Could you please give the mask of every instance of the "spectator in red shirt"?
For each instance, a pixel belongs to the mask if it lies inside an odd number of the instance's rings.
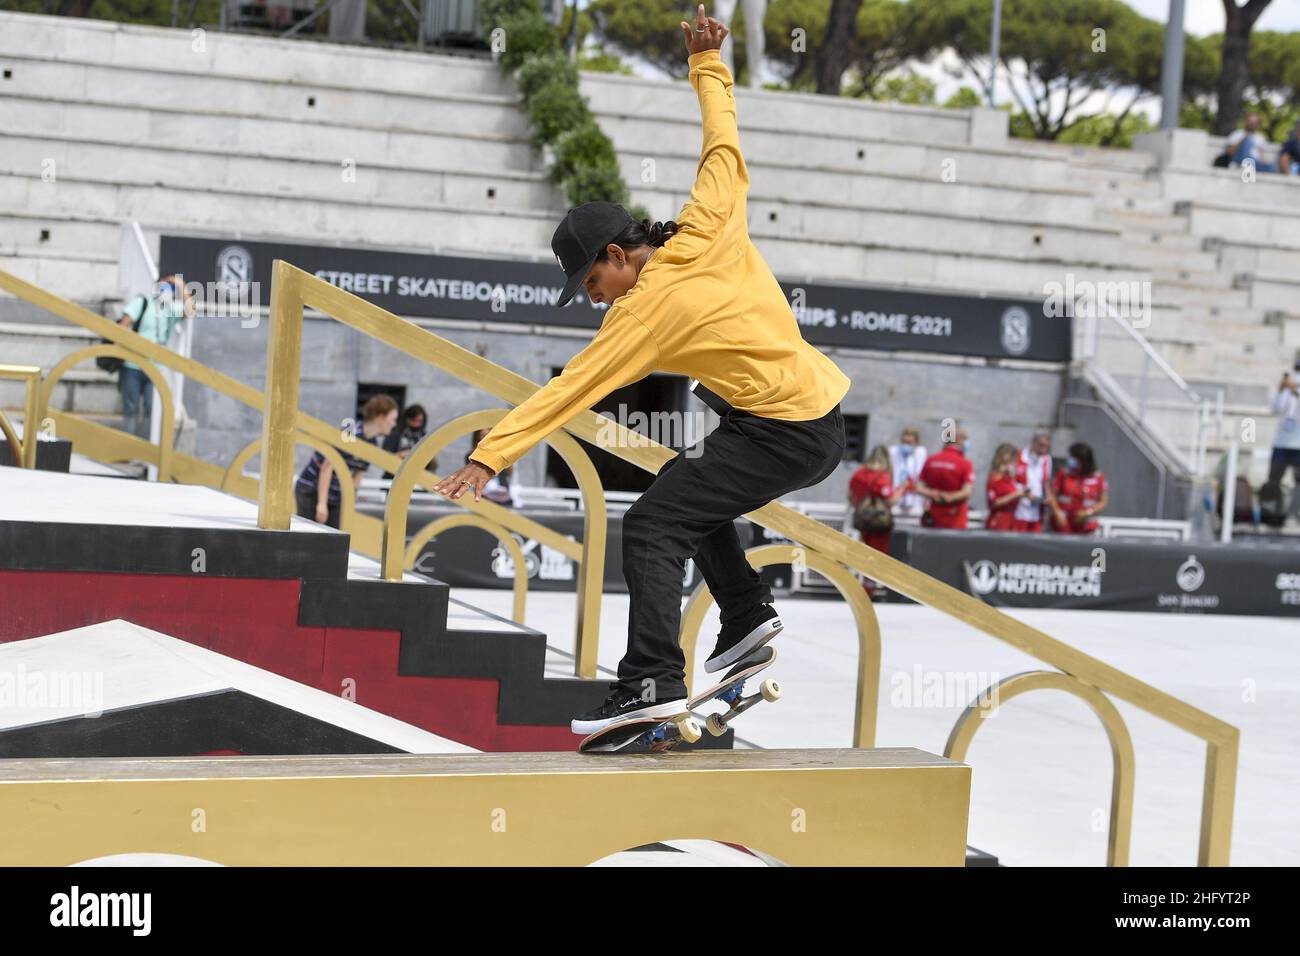
[[[1005,531],[1013,530],[1015,519],[1014,514],[1017,503],[1027,493],[1025,487],[1016,480],[1018,453],[1015,445],[1004,443],[998,446],[993,458],[986,484],[988,509],[986,528],[990,530]]]
[[[1052,482],[1053,497],[1049,499],[1055,532],[1085,534],[1096,533],[1100,524],[1093,518],[1108,505],[1108,489],[1104,473],[1096,468],[1093,451],[1087,444],[1077,443],[1070,446],[1065,469],[1057,473]]]
[[[866,459],[849,480],[849,499],[854,518],[854,526],[867,546],[888,554],[893,522],[892,509],[907,490],[907,485],[895,487],[889,450],[883,444],[873,448]],[[885,589],[870,579],[863,579],[863,586],[873,597],[882,596]]]
[[[968,502],[973,490],[974,467],[966,455],[970,446],[966,431],[958,428],[951,441],[946,441],[942,450],[927,459],[916,490],[931,502],[922,520],[928,527],[965,529],[968,525]]]
[[[849,484],[849,499],[855,515],[855,527],[859,530],[864,544],[888,554],[892,525],[891,510],[905,491],[905,487],[894,488],[891,463],[888,448],[879,444],[870,453],[859,469],[851,476]],[[867,527],[858,527],[860,521],[865,523]],[[864,501],[863,510],[858,508]]]

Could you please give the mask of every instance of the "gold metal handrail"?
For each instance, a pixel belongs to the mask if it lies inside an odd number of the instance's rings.
[[[65,374],[78,364],[88,359],[103,356],[111,356],[135,362],[154,385],[162,408],[168,410],[173,408],[171,390],[165,378],[155,363],[128,348],[114,344],[101,344],[83,348],[65,357],[57,363],[46,377],[41,387],[38,402],[38,414],[42,421],[48,414],[49,404],[55,387]],[[160,440],[157,447],[150,445],[153,454],[144,459],[157,466],[157,481],[171,481],[175,422],[173,414],[165,412],[161,416]]]
[[[0,432],[4,437],[10,450],[10,457],[15,467],[25,467],[23,446],[19,439],[15,430],[1,408],[0,411]]]
[[[1095,688],[1066,674],[1038,671],[1013,675],[999,681],[978,695],[957,720],[945,747],[944,756],[964,763],[975,733],[1002,704],[1012,698],[1034,690],[1049,689],[1064,691],[1082,699],[1099,717],[1107,734],[1112,753],[1112,787],[1107,850],[1107,866],[1124,866],[1128,864],[1132,824],[1135,769],[1136,760],[1131,737],[1120,713],[1111,701]]]
[[[514,567],[512,594],[512,620],[521,625],[525,624],[525,612],[528,576],[526,558],[518,541],[507,529],[478,515],[462,512],[441,517],[428,522],[411,539],[405,552],[405,568],[409,570],[416,569],[416,562],[421,551],[426,544],[442,532],[458,527],[476,527],[494,535],[505,547],[511,556]]]
[[[340,486],[339,531],[352,532],[355,527],[357,514],[355,506],[356,488],[351,478],[350,471],[343,457],[333,445],[300,432],[295,435],[297,444],[303,444],[321,453],[334,469]],[[221,490],[234,491],[235,476],[242,476],[244,467],[261,451],[262,440],[259,436],[244,447],[228,465],[222,479]]]
[[[15,429],[4,414],[0,410],[0,428],[9,444],[15,467],[34,469],[36,463],[37,439],[40,423],[45,419],[38,415],[39,400],[38,395],[41,371],[38,366],[8,364],[0,364],[0,379],[15,379],[25,383],[23,438],[20,443]]]

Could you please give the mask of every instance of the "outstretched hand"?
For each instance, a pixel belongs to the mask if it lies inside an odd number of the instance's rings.
[[[434,487],[433,492],[446,495],[450,500],[457,500],[472,488],[475,502],[481,500],[483,489],[487,482],[494,474],[491,470],[475,462],[471,462],[464,467],[445,478]]]
[[[714,18],[706,16],[705,7],[701,2],[697,9],[696,22],[694,28],[685,21],[680,22],[683,31],[689,56],[702,51],[719,49],[729,32],[727,27]]]

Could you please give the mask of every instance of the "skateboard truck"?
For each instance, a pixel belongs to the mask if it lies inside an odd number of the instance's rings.
[[[659,752],[670,749],[679,739],[693,744],[702,738],[702,728],[694,717],[689,715],[663,725],[658,726],[642,735],[644,743],[648,745],[652,752]]]
[[[756,705],[759,701],[774,702],[780,699],[781,693],[779,682],[768,678],[760,684],[759,693],[747,697],[743,695],[744,683],[742,682],[716,698],[728,705],[728,711],[724,714],[710,714],[706,719],[706,726],[711,735],[716,737],[721,736],[726,732],[730,720]]]

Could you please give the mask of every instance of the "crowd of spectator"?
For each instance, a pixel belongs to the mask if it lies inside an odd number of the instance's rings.
[[[400,415],[397,401],[391,395],[379,394],[370,398],[362,407],[358,422],[351,429],[351,440],[367,442],[405,459],[427,434],[428,413],[421,404],[411,404]],[[301,516],[335,528],[340,524],[342,489],[336,469],[324,454],[316,451],[297,478],[295,486],[297,513]],[[505,507],[517,507],[519,490],[512,481],[514,470],[511,466],[492,478],[483,490],[483,497]],[[368,462],[345,451],[349,442],[345,441],[340,452],[354,489],[360,489],[362,478],[369,468]],[[475,447],[487,430],[482,428],[474,433],[470,448]],[[436,456],[428,463],[429,470],[437,470]],[[393,472],[384,472],[384,479],[393,479]]]
[[[1215,166],[1236,168],[1250,166],[1256,171],[1300,176],[1300,121],[1290,131],[1279,152],[1276,163],[1272,161],[1269,140],[1262,131],[1262,117],[1254,112],[1247,116],[1244,127],[1226,136],[1223,152],[1214,161]]]
[[[975,486],[975,467],[971,459],[971,441],[963,428],[944,429],[940,450],[931,455],[919,442],[920,430],[908,426],[895,446],[876,445],[850,479],[848,497],[853,513],[853,525],[868,546],[887,553],[895,517],[917,517],[923,526],[947,529],[966,529],[970,523],[970,502]],[[1024,449],[1004,442],[993,451],[985,484],[987,510],[984,525],[985,530],[1018,533],[1095,534],[1099,529],[1097,517],[1108,505],[1107,482],[1090,446],[1081,442],[1070,445],[1065,462],[1056,463],[1050,454],[1051,434],[1041,430]]]

